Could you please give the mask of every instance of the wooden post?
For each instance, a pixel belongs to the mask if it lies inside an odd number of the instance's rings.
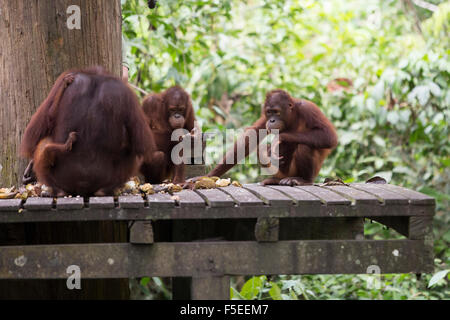
[[[41,0],[37,1],[17,0],[1,0],[0,5],[0,137],[1,144],[0,151],[0,186],[20,185],[26,161],[19,159],[18,151],[24,130],[34,112],[48,94],[56,78],[65,70],[81,68],[93,65],[100,65],[117,76],[121,74],[122,53],[121,48],[121,2],[117,0]],[[19,224],[6,227],[0,225],[0,231],[7,240],[5,244],[16,243],[36,244],[44,243],[127,242],[127,222],[93,222],[73,224]],[[64,281],[57,280],[24,282],[20,281],[9,283],[5,281],[0,282],[0,298],[20,298],[26,297],[38,299],[82,298],[99,299],[104,298],[119,299],[128,298],[128,279],[119,280],[85,280],[82,292],[68,291]]]
[[[34,112],[45,98],[57,77],[66,70],[94,65],[101,65],[116,75],[121,75],[121,6],[119,0],[41,0],[37,1],[17,0],[1,0],[0,5],[0,78],[0,129],[0,163],[3,168],[0,173],[0,186],[19,185],[26,161],[18,161],[18,150],[24,130]],[[76,28],[79,14],[80,29]],[[70,26],[76,27],[69,30],[68,21]]]
[[[193,277],[191,281],[191,300],[230,300],[230,277],[226,276],[206,276],[204,277]]]
[[[153,232],[152,223],[151,221],[135,221],[131,227],[130,230],[130,243],[135,244],[150,244],[154,243],[154,236]]]

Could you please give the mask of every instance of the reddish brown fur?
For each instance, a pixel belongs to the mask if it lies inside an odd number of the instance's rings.
[[[263,184],[297,185],[307,183],[312,183],[319,172],[324,160],[337,145],[337,136],[334,127],[315,104],[310,101],[292,98],[288,93],[282,90],[273,90],[267,94],[262,116],[247,130],[280,129],[280,139],[279,154],[281,158],[278,172],[271,178],[264,180]],[[226,164],[225,159],[207,176],[221,176],[229,170],[241,159],[237,159],[237,142],[234,146],[234,164]],[[245,148],[245,157],[254,150],[249,150],[249,143],[244,134]]]
[[[64,72],[56,81],[49,95],[35,113],[26,129],[21,146],[21,155],[34,159],[34,168],[38,181],[52,188],[55,195],[69,194],[86,196],[97,194],[102,195],[111,194],[137,172],[144,155],[156,149],[151,131],[145,121],[145,117],[139,105],[138,99],[132,90],[118,78],[106,73],[101,67],[94,67],[85,70]]]
[[[173,183],[181,183],[185,181],[184,170],[184,164],[176,165],[171,161],[171,153],[173,148],[179,142],[175,141],[171,141],[172,132],[178,128],[183,128],[190,132],[193,130],[195,119],[194,110],[189,95],[185,90],[178,86],[174,86],[158,94],[152,94],[145,98],[143,104],[143,108],[148,120],[148,123],[153,133],[157,149],[161,153],[157,160],[155,156],[146,158],[140,170],[148,183],[160,183],[167,179],[173,178]],[[180,117],[177,119],[173,116],[176,112]],[[169,111],[173,109],[172,113]]]

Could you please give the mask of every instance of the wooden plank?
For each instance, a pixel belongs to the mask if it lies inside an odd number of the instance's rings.
[[[137,195],[135,196],[119,196],[118,203],[119,201],[119,207],[125,209],[136,209],[143,208],[145,204],[144,200],[141,195]]]
[[[433,216],[412,216],[414,217],[409,217],[408,238],[413,240],[418,239],[433,240],[433,232],[432,228]]]
[[[268,187],[262,186],[255,184],[244,184],[244,188],[248,190],[254,194],[259,198],[266,204],[273,206],[288,206],[294,204],[293,200],[282,193],[274,189]]]
[[[176,193],[176,196],[179,197],[179,201],[177,200],[178,204],[179,203],[180,207],[205,207],[206,205],[205,201],[201,198],[198,194],[191,190],[183,190],[180,192]]]
[[[323,188],[336,192],[347,198],[351,199],[352,203],[353,204],[357,205],[358,204],[371,204],[376,205],[380,203],[379,199],[375,196],[369,193],[346,186],[335,185],[337,186],[324,186]]]
[[[196,191],[207,203],[210,207],[234,207],[235,205],[235,201],[228,194],[224,192],[219,189],[198,189],[200,190],[196,190]]]
[[[7,199],[5,200],[0,200],[0,211],[18,211],[20,208],[22,201],[21,199]]]
[[[191,283],[191,300],[230,300],[230,277],[226,276],[207,276],[205,277],[196,277],[192,278]]]
[[[80,197],[75,197],[71,198],[58,198],[56,202],[56,209],[59,210],[79,210],[83,209],[84,205],[84,199]]]
[[[0,211],[0,223],[54,222],[59,221],[120,221],[147,220],[151,219],[164,220],[191,219],[239,219],[265,217],[292,218],[296,217],[307,218],[317,218],[324,217],[331,218],[348,217],[407,216],[433,216],[435,212],[434,206],[414,205],[359,205],[355,206],[335,205],[324,205],[320,206],[302,205],[297,206],[293,205],[285,206],[249,205],[229,207],[205,207],[204,203],[200,206],[205,210],[192,210],[190,206],[163,207],[154,206],[131,209],[120,208],[106,209],[86,209],[74,211],[62,211],[60,215],[58,210],[41,210],[33,211],[25,210],[18,216],[17,210]]]
[[[130,230],[130,243],[135,244],[150,244],[154,243],[154,235],[151,221],[135,221],[131,227]]]
[[[90,198],[89,199],[89,208],[94,209],[111,209],[115,208],[115,204],[114,199],[113,197],[92,197]]]
[[[364,191],[370,193],[375,196],[381,201],[387,205],[398,204],[405,205],[409,203],[408,198],[401,195],[397,193],[377,187],[377,184],[354,183],[350,185],[350,187],[356,189]]]
[[[333,240],[281,241],[273,243],[259,243],[254,241],[157,243],[150,245],[134,245],[125,243],[107,244],[16,246],[0,247],[0,279],[67,279],[67,266],[79,265],[83,273],[83,279],[101,278],[137,278],[147,276],[170,277],[177,276],[181,277],[250,275],[305,274],[365,274],[369,266],[375,264],[380,267],[382,273],[428,273],[434,270],[432,243],[421,240]]]
[[[320,205],[322,204],[321,199],[310,193],[300,189],[288,186],[284,186],[274,185],[272,186],[266,186],[269,188],[279,191],[294,200],[295,203],[299,205],[312,204]]]
[[[147,195],[146,198],[149,204],[150,208],[174,208],[175,206],[175,200],[174,200],[172,195],[165,193],[166,194],[156,193],[151,195]],[[173,194],[176,198],[177,193]]]
[[[435,199],[429,196],[419,192],[404,188],[399,186],[388,184],[376,184],[377,187],[381,189],[392,191],[399,194],[404,196],[404,197],[408,198],[410,203],[416,205],[435,205]]]
[[[316,186],[298,186],[295,188],[297,188],[310,193],[315,196],[321,199],[324,204],[329,205],[350,205],[351,201],[348,199],[337,193],[327,189]]]
[[[280,223],[278,218],[264,218],[262,217],[257,219],[257,222],[255,226],[255,237],[258,242],[275,242],[279,240],[279,229]]]
[[[37,210],[51,210],[54,202],[54,198],[28,198],[25,203],[24,206],[25,209],[34,211]]]
[[[228,194],[235,200],[238,205],[242,207],[249,206],[260,206],[264,205],[264,202],[260,199],[254,195],[254,194],[243,188],[232,186],[227,186],[229,187],[224,187],[220,188],[220,189]]]

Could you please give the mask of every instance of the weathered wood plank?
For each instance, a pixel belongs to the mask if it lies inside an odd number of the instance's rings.
[[[54,198],[28,198],[25,203],[24,205],[24,209],[29,210],[35,211],[36,210],[51,210],[54,202]]]
[[[191,190],[183,190],[180,192],[176,193],[176,196],[180,199],[176,201],[179,203],[180,207],[205,207],[206,205],[205,201],[198,194]]]
[[[381,201],[387,205],[398,204],[405,205],[409,203],[408,198],[394,192],[380,188],[378,188],[376,184],[355,183],[350,185],[350,187],[356,189],[364,191],[372,194],[378,198]]]
[[[279,241],[280,223],[278,218],[264,218],[262,217],[257,219],[257,222],[255,226],[255,237],[258,242],[274,242]]]
[[[115,204],[114,199],[113,197],[92,197],[90,198],[89,199],[89,208],[94,209],[111,209],[115,208]]]
[[[174,208],[176,203],[175,202],[172,195],[171,195],[167,193],[163,194],[159,193],[156,193],[151,195],[147,195],[146,198],[148,202],[151,209],[156,208]]]
[[[243,188],[232,186],[227,186],[229,187],[224,187],[220,188],[220,189],[228,194],[235,200],[238,205],[242,207],[249,206],[260,206],[264,205],[264,202],[260,199],[254,195],[254,194]]]
[[[210,207],[234,207],[235,205],[235,201],[228,194],[224,192],[219,189],[199,189],[201,190],[196,190],[196,191],[207,203]]]
[[[124,208],[102,209],[86,209],[74,211],[69,210],[60,212],[56,210],[38,210],[34,211],[24,210],[19,216],[17,210],[0,211],[0,223],[52,222],[61,221],[84,221],[113,220],[122,221],[145,220],[154,219],[158,220],[181,219],[237,219],[267,217],[276,217],[283,218],[287,217],[316,218],[325,217],[329,218],[346,217],[407,216],[434,216],[434,206],[408,205],[380,205],[376,206],[368,205],[347,206],[343,205],[326,205],[319,206],[301,205],[297,206],[293,205],[278,207],[264,205],[225,207],[207,207],[203,210],[192,210],[192,207],[158,207],[151,204],[149,208],[129,209]]]
[[[18,211],[20,208],[22,201],[21,199],[9,199],[5,200],[0,200],[0,212],[3,211]]]
[[[429,196],[416,191],[404,188],[399,186],[388,184],[377,184],[376,186],[381,189],[392,191],[408,198],[410,203],[416,205],[435,205],[435,199]]]
[[[84,205],[84,199],[80,197],[75,197],[71,198],[58,198],[56,201],[56,209],[59,210],[79,210],[83,209]]]
[[[293,200],[277,190],[255,184],[245,184],[243,187],[254,194],[259,198],[266,204],[272,206],[289,206],[294,204]]]
[[[432,228],[433,216],[412,216],[414,217],[409,217],[408,238],[413,240],[417,239],[421,239],[432,240],[433,238]]]
[[[323,188],[336,192],[347,198],[351,199],[353,204],[357,205],[358,204],[367,204],[378,205],[380,202],[378,198],[373,195],[363,191],[348,187],[349,186],[342,186],[336,185],[338,186],[324,186]]]
[[[274,189],[279,191],[291,198],[298,205],[314,205],[318,206],[322,205],[321,199],[317,197],[310,193],[300,189],[291,187],[289,186],[280,186],[274,185],[272,186],[268,186],[268,188]]]
[[[369,266],[375,264],[380,267],[382,273],[425,273],[434,271],[432,244],[421,240],[319,240],[315,241],[281,241],[273,243],[259,243],[250,241],[238,242],[200,242],[178,243],[156,243],[151,245],[113,244],[92,244],[0,247],[0,279],[67,279],[67,266],[74,265],[80,266],[84,279],[95,278],[136,278],[146,276],[174,277],[239,275],[304,274],[353,274],[366,273]]]
[[[205,277],[196,277],[192,278],[191,283],[191,300],[230,300],[230,277],[226,276],[207,276]]]
[[[118,198],[119,206],[120,208],[127,209],[136,209],[143,208],[145,204],[144,200],[141,195],[137,195],[135,196],[121,196]]]
[[[304,191],[308,192],[321,199],[324,204],[328,205],[350,205],[351,201],[348,199],[337,193],[327,189],[316,186],[297,186],[296,188],[300,189]]]
[[[150,244],[154,243],[154,236],[153,232],[152,223],[151,221],[135,221],[131,227],[130,230],[130,243],[135,244]]]

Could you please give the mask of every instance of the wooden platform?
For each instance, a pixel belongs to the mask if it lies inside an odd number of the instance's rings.
[[[184,190],[173,197],[168,194],[156,194],[145,197],[138,196],[122,197],[52,199],[48,198],[31,198],[26,201],[16,200],[0,200],[0,224],[29,224],[52,223],[57,227],[59,223],[87,223],[95,221],[129,222],[129,241],[116,243],[54,243],[7,245],[0,248],[0,279],[67,279],[66,268],[71,265],[80,265],[83,279],[113,279],[149,276],[192,278],[189,290],[191,298],[229,298],[228,276],[237,275],[278,274],[317,274],[366,273],[369,266],[377,265],[383,273],[431,272],[433,268],[431,225],[435,209],[434,199],[415,191],[392,185],[370,184],[356,184],[335,186],[267,187],[252,184],[239,188],[234,186],[207,190]],[[374,220],[394,229],[405,237],[395,240],[367,240],[364,236],[364,217]]]
[[[242,188],[231,186],[222,188],[192,191],[187,189],[175,194],[176,198],[169,194],[156,194],[145,197],[137,196],[119,197],[116,202],[113,197],[91,198],[85,200],[81,198],[60,198],[56,200],[49,198],[30,198],[26,201],[18,200],[0,200],[0,223],[62,221],[131,220],[168,219],[214,219],[274,217],[282,218],[293,217],[311,218],[328,217],[381,217],[385,216],[406,217],[425,217],[434,215],[434,199],[421,193],[393,185],[353,184],[349,186],[331,186],[327,187],[313,186],[290,187],[278,186],[263,187],[255,184],[248,184]]]

